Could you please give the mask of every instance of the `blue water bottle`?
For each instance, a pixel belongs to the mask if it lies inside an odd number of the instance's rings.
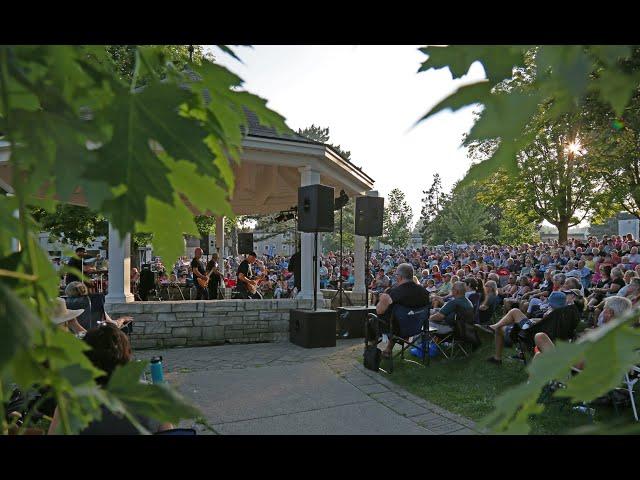
[[[160,384],[164,383],[163,369],[162,362],[162,356],[156,356],[151,358],[151,368],[152,384]]]

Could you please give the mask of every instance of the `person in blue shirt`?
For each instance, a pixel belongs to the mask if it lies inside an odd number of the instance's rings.
[[[591,284],[591,279],[593,272],[589,268],[585,266],[585,261],[581,259],[578,262],[578,269],[580,273],[580,281],[582,285],[585,289],[589,288]]]

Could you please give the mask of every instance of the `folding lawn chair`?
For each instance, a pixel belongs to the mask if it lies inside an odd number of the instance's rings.
[[[418,308],[411,308],[400,305],[393,304],[389,321],[380,318],[374,314],[368,314],[368,320],[365,324],[365,349],[368,344],[368,339],[375,339],[377,345],[382,341],[380,330],[380,326],[384,326],[389,340],[400,345],[400,351],[392,354],[389,359],[389,369],[388,373],[392,373],[394,367],[393,362],[394,356],[407,361],[411,361],[404,358],[405,351],[413,347],[422,352],[422,364],[430,363],[428,348],[436,329],[429,326],[430,305]]]
[[[446,359],[454,358],[459,352],[465,357],[478,346],[480,345],[480,340],[473,324],[467,324],[461,316],[455,314],[454,319],[453,326],[443,323],[431,322],[430,327],[436,329],[434,334],[435,344]]]
[[[631,370],[624,375],[624,381],[625,387],[615,389],[618,391],[628,393],[629,397],[630,404],[633,412],[634,417],[636,421],[640,421],[638,415],[637,409],[634,396],[634,389],[635,385],[640,377],[640,366],[634,366]],[[616,405],[614,402],[614,406]]]
[[[542,332],[547,334],[554,343],[558,340],[573,341],[576,336],[576,330],[580,320],[580,316],[578,310],[571,305],[555,310],[532,326],[525,330],[520,329],[520,325],[516,324],[510,333],[513,343],[519,347],[522,361],[527,364],[527,353],[532,354],[535,346],[534,339],[535,334]]]

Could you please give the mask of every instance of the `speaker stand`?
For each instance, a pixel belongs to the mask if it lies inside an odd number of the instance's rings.
[[[340,211],[340,248],[339,265],[338,288],[336,292],[331,299],[332,300],[338,296],[339,296],[339,307],[343,307],[343,295],[346,299],[348,304],[352,306],[351,300],[346,295],[345,291],[343,287],[342,269],[343,257],[343,209],[341,206]]]
[[[318,260],[317,256],[318,252],[318,233],[317,230],[314,234],[314,243],[313,266],[313,310],[317,312],[317,292]]]
[[[369,258],[370,252],[369,254],[370,244],[370,237],[366,235],[365,254],[365,308],[369,308],[369,285],[368,281],[369,273]]]

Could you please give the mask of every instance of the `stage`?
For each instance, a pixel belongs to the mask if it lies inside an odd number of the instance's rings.
[[[269,299],[267,300],[215,300],[155,301],[106,304],[107,312],[114,318],[131,315],[134,319],[131,342],[134,349],[171,347],[176,346],[200,346],[230,343],[289,342],[289,312],[293,309],[312,309],[313,300],[283,299]],[[331,300],[324,300],[319,295],[317,308],[330,308]]]

